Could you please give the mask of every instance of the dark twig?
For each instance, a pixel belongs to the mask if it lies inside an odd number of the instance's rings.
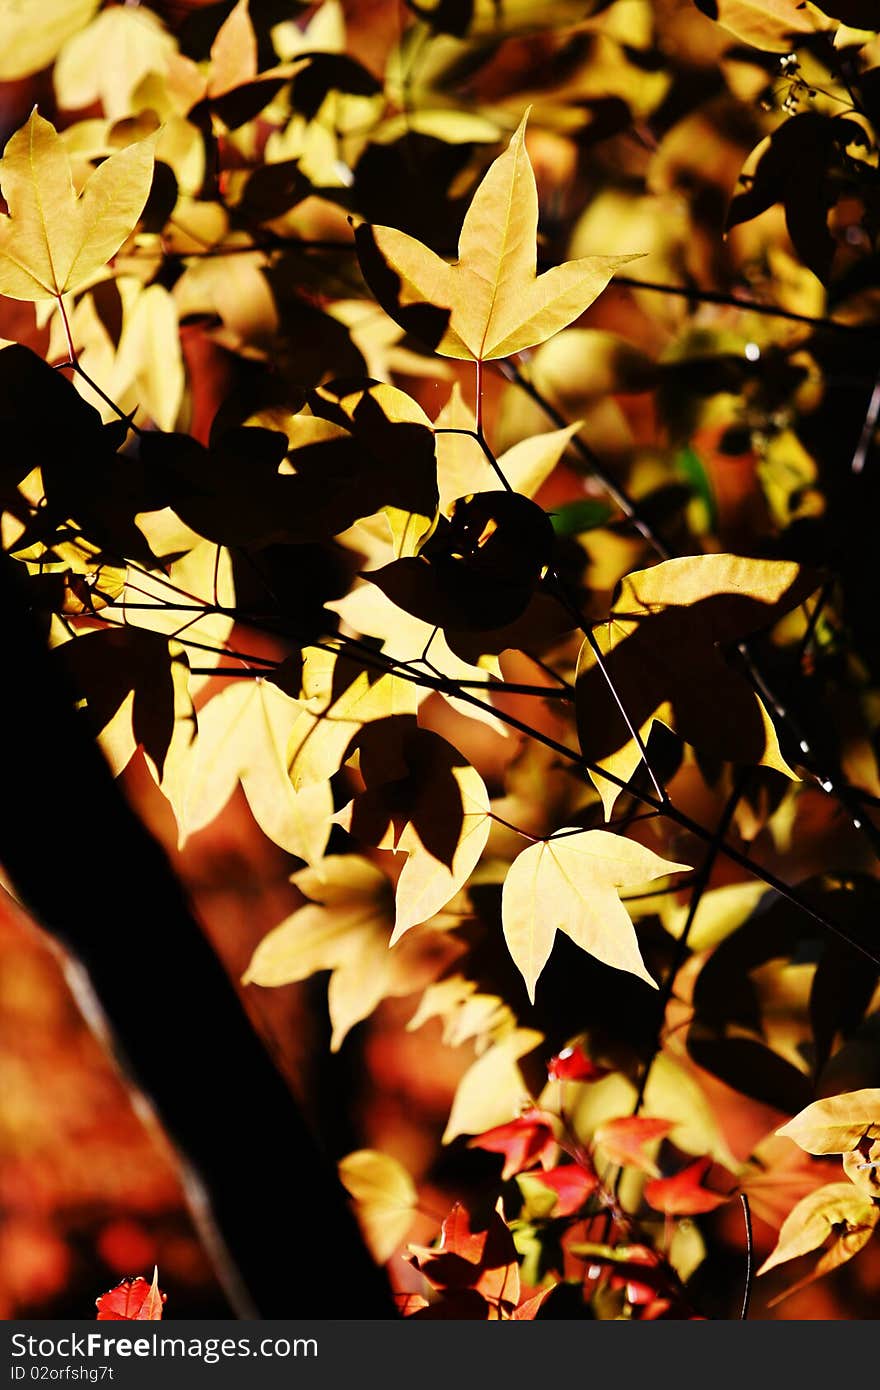
[[[740,1320],[748,1320],[754,1275],[753,1233],[749,1198],[745,1192],[740,1192],[740,1199],[742,1206],[745,1226],[746,1242],[746,1278],[742,1305],[740,1315]]]
[[[831,772],[820,765],[809,739],[797,719],[770,685],[748,644],[742,641],[737,648],[758,692],[773,714],[790,732],[800,752],[804,766],[810,770],[822,791],[833,796],[848,814],[853,825],[868,841],[875,855],[880,856],[880,831],[866,814],[856,789],[849,785],[838,768]],[[609,475],[591,448],[576,434],[570,443],[628,519],[648,542],[660,560],[673,559],[673,552],[659,533],[641,513],[637,504]],[[569,422],[523,374],[519,368],[510,362],[502,362],[499,366],[504,376],[524,391],[559,428],[564,428]]]
[[[662,984],[657,1001],[657,1029],[651,1054],[642,1075],[632,1113],[637,1115],[643,1103],[649,1078],[661,1046],[662,1032],[667,1007],[671,998],[676,977],[687,956],[690,933],[719,855],[724,852],[725,839],[740,801],[745,792],[750,771],[746,769],[741,772],[727,801],[702,863],[694,876],[687,914],[672,962]]]
[[[735,308],[745,312],[753,312],[765,317],[771,317],[801,324],[813,328],[848,333],[876,332],[876,325],[852,324],[838,320],[806,315],[775,305],[768,305],[755,301],[742,299],[733,294],[689,287],[668,285],[624,275],[615,274],[613,283],[634,288],[687,299],[691,301]]]

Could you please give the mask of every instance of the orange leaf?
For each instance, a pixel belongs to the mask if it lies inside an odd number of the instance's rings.
[[[644,1190],[644,1196],[649,1205],[669,1215],[693,1215],[711,1211],[727,1202],[732,1194],[721,1194],[710,1191],[700,1184],[713,1164],[711,1158],[707,1156],[696,1160],[672,1177],[655,1179],[648,1183]]]
[[[609,1121],[597,1130],[595,1140],[615,1162],[623,1166],[634,1166],[651,1173],[657,1173],[656,1165],[644,1153],[645,1144],[666,1137],[674,1127],[673,1122],[663,1119],[640,1116],[630,1116]]]

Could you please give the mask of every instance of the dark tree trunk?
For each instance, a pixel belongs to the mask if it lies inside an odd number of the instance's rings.
[[[366,1252],[329,1159],[320,1150],[295,1101],[247,1019],[229,979],[197,923],[167,859],[123,797],[50,661],[39,625],[30,613],[12,561],[0,557],[5,668],[0,685],[0,754],[6,801],[0,834],[0,862],[28,910],[84,965],[132,1082],[147,1095],[169,1137],[207,1195],[214,1224],[228,1253],[253,1312],[260,1317],[394,1317],[395,1310],[386,1281]]]

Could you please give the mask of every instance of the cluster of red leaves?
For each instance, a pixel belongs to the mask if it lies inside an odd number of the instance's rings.
[[[440,1245],[436,1248],[410,1246],[413,1262],[438,1295],[431,1301],[418,1294],[407,1294],[399,1301],[403,1315],[426,1319],[511,1320],[533,1320],[550,1291],[549,1287],[523,1297],[518,1258],[512,1234],[498,1209],[493,1213],[485,1229],[472,1232],[468,1211],[458,1202],[442,1224]]]

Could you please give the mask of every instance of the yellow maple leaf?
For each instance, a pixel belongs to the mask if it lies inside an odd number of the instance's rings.
[[[869,1240],[880,1218],[880,1208],[865,1194],[849,1183],[838,1182],[826,1185],[810,1193],[797,1203],[781,1227],[777,1245],[758,1271],[759,1276],[783,1263],[817,1250],[832,1235],[833,1241],[810,1274],[787,1292],[791,1292],[838,1267],[856,1254]]]
[[[347,1155],[338,1165],[339,1177],[355,1204],[355,1211],[365,1242],[377,1263],[386,1263],[405,1239],[414,1219],[418,1200],[417,1188],[407,1170],[392,1156],[373,1150],[358,1150]]]
[[[320,782],[297,793],[288,777],[286,753],[288,740],[300,705],[268,680],[259,678],[232,682],[200,710],[199,729],[191,761],[180,780],[179,801],[174,807],[180,831],[180,843],[214,819],[224,806],[240,780],[252,814],[266,835],[283,849],[311,863],[321,859],[330,831],[332,796],[329,781]]]
[[[461,952],[461,944],[439,925],[413,933],[398,945],[390,946],[394,909],[393,888],[384,874],[367,860],[355,855],[329,856],[320,864],[320,872],[308,869],[296,873],[291,880],[310,900],[269,933],[258,945],[242,982],[268,987],[279,986],[308,978],[318,971],[329,970],[328,1006],[333,1030],[330,1048],[337,1051],[351,1027],[370,1015],[384,997],[403,997],[424,987]]]
[[[806,1152],[815,1155],[846,1153],[856,1149],[863,1139],[875,1139],[880,1137],[880,1088],[867,1088],[823,1098],[809,1105],[778,1131],[778,1135],[790,1138]]]
[[[710,7],[698,0],[698,7],[706,10],[715,21],[743,42],[765,51],[785,53],[789,51],[799,35],[812,34],[824,27],[830,27],[831,22],[826,20],[824,24],[813,8],[807,8],[801,0],[714,0]]]
[[[396,885],[396,915],[392,944],[396,944],[406,932],[440,912],[465,885],[484,851],[491,826],[491,808],[485,784],[476,769],[447,741],[434,732],[417,727],[415,717],[403,715],[374,721],[365,726],[358,740],[359,765],[366,788],[333,818],[364,844],[408,856]]]
[[[615,269],[634,256],[588,256],[537,274],[538,197],[534,172],[525,146],[526,112],[505,153],[493,162],[475,194],[461,228],[458,262],[450,265],[420,241],[393,227],[362,225],[356,233],[363,271],[374,293],[393,318],[417,336],[428,337],[442,356],[481,361],[502,358],[543,342],[578,317],[607,285]]]
[[[53,125],[34,110],[28,121],[7,143],[0,166],[0,184],[11,213],[0,220],[0,292],[12,298],[33,301],[60,296],[84,283],[111,259],[136,226],[150,191],[154,160],[155,134],[109,157],[92,173],[79,197],[74,188],[68,154]]]
[[[10,0],[5,0],[0,6],[0,81],[15,80],[38,72],[50,64],[66,41],[86,25],[99,7],[100,0]]]
[[[604,963],[632,973],[656,987],[642,960],[632,922],[617,892],[620,887],[637,885],[671,873],[686,870],[689,866],[667,861],[640,844],[609,832],[565,830],[548,840],[531,845],[516,858],[506,877],[502,894],[502,918],[505,937],[512,956],[525,981],[530,998],[534,1003],[535,985],[550,954],[557,930],[565,932],[577,945]]]
[[[493,1042],[472,1064],[462,1077],[456,1092],[442,1141],[445,1145],[461,1134],[477,1134],[513,1120],[532,1099],[518,1062],[543,1042],[545,1036],[537,1030],[514,1028]]]

